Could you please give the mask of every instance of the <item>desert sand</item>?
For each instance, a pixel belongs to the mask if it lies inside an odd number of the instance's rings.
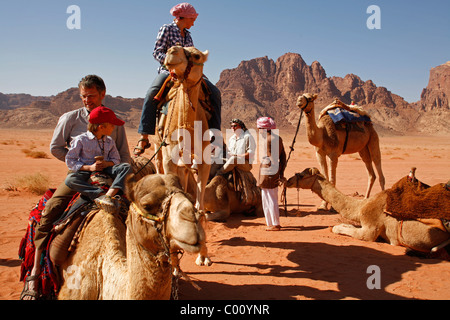
[[[208,222],[206,226],[209,252],[214,265],[207,267],[199,267],[194,264],[195,255],[185,254],[180,266],[202,290],[198,291],[186,281],[180,280],[179,299],[184,300],[254,300],[326,300],[349,299],[377,300],[420,299],[450,299],[450,261],[438,259],[424,259],[405,255],[405,248],[378,242],[365,242],[331,233],[331,227],[342,221],[339,214],[317,210],[321,200],[309,190],[288,189],[288,212],[281,211],[282,230],[278,232],[266,232],[264,217],[246,217],[242,215],[234,215],[225,222]],[[49,178],[49,187],[56,187],[64,178],[67,170],[65,164],[52,157],[48,149],[53,130],[14,130],[0,129],[0,172],[2,177],[0,190],[0,300],[18,300],[23,286],[19,281],[20,265],[18,250],[20,241],[25,234],[29,212],[42,196],[19,187],[13,191],[17,179],[26,175],[41,173]],[[446,182],[450,177],[450,140],[446,137],[403,136],[399,137],[382,136],[380,140],[384,173],[387,188],[409,173],[410,167],[417,167],[416,177],[429,185]],[[349,195],[364,194],[367,182],[367,176],[364,165],[357,155],[341,156],[337,171],[337,188]],[[304,133],[300,132],[286,171],[287,178],[308,167],[318,167],[313,148],[307,141]],[[379,266],[380,288],[369,289],[367,283],[371,275],[370,266]],[[26,149],[46,152],[49,158],[30,158],[25,153]],[[130,148],[135,144],[138,138],[135,130],[127,129]],[[294,135],[282,133],[287,151]],[[377,179],[372,194],[382,191]]]

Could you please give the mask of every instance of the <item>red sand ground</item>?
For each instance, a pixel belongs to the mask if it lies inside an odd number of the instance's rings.
[[[265,232],[264,217],[249,218],[239,215],[232,216],[226,223],[207,222],[208,246],[213,265],[209,267],[199,267],[194,264],[195,256],[185,253],[180,266],[201,288],[199,292],[187,282],[180,281],[179,298],[184,300],[229,299],[239,300],[254,299],[272,300],[311,299],[317,300],[334,299],[450,299],[450,262],[436,259],[424,259],[406,256],[404,248],[383,243],[365,242],[331,233],[331,227],[341,222],[340,215],[327,212],[316,212],[321,200],[309,190],[288,189],[288,217],[281,212],[282,232]],[[23,190],[6,192],[7,185],[13,185],[18,177],[39,172],[50,177],[49,187],[56,187],[66,175],[66,165],[49,155],[48,147],[52,130],[10,130],[0,129],[0,169],[2,180],[0,187],[0,299],[18,300],[23,285],[19,281],[20,261],[17,254],[19,243],[25,232],[29,213],[41,196]],[[381,149],[383,157],[383,169],[388,187],[407,174],[412,166],[417,167],[417,178],[431,185],[448,181],[450,174],[449,158],[450,154],[450,141],[445,137],[381,137]],[[367,182],[365,167],[357,155],[347,155],[340,158],[337,176],[337,187],[346,194],[364,194]],[[300,134],[286,171],[287,178],[307,167],[318,166],[313,149],[306,140],[305,134]],[[367,282],[372,273],[367,270],[372,264],[380,268],[381,289],[368,289]],[[23,151],[30,149],[47,152],[49,159],[35,159],[27,157]],[[128,130],[130,148],[138,139],[134,130]],[[283,135],[286,148],[291,144],[292,135]],[[380,190],[377,179],[373,192],[377,194]]]

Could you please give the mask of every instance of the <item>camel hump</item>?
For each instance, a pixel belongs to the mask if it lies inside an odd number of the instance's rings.
[[[401,179],[390,188],[386,190],[387,196],[387,202],[386,211],[396,218],[402,220],[412,220],[432,218],[450,220],[450,192],[445,183],[442,183],[430,186],[416,179],[411,179],[411,176],[406,176]]]

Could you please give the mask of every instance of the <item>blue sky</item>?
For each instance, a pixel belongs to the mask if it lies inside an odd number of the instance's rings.
[[[338,1],[314,0],[191,0],[200,16],[191,30],[196,48],[210,51],[209,59],[205,66],[205,73],[214,83],[218,81],[222,70],[236,68],[241,61],[266,56],[275,61],[286,52],[299,53],[309,66],[315,60],[320,62],[328,76],[342,77],[352,72],[365,81],[371,80],[378,86],[382,86],[412,102],[419,100],[423,88],[427,86],[430,69],[450,60],[450,0],[417,1],[413,0],[342,0]],[[160,25],[173,21],[168,10],[180,1],[132,0],[16,0],[12,1],[0,0],[0,93],[28,93],[34,95],[55,95],[73,86],[86,74],[98,74],[106,81],[108,95],[128,97],[143,97],[156,74],[157,64],[151,56],[155,39]],[[81,10],[81,30],[69,30],[65,22],[71,15],[65,12],[70,5],[77,5]],[[370,30],[366,23],[372,14],[366,12],[369,5],[378,5],[381,13],[381,29]]]

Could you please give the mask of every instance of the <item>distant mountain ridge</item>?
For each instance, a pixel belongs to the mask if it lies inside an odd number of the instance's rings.
[[[377,87],[371,80],[363,81],[355,74],[348,74],[344,77],[328,77],[324,69],[317,60],[308,66],[298,53],[287,53],[274,61],[266,56],[241,62],[237,68],[224,70],[221,74],[217,86],[222,91],[222,122],[225,129],[228,125],[228,121],[233,118],[241,118],[250,128],[255,127],[256,119],[261,116],[271,116],[276,120],[279,128],[295,130],[300,112],[295,105],[298,95],[308,92],[319,94],[316,104],[317,112],[337,98],[348,104],[354,102],[368,111],[378,131],[382,134],[420,134],[445,135],[450,133],[450,61],[430,70],[429,84],[422,91],[420,102],[410,103],[383,87]],[[45,128],[54,127],[60,115],[67,111],[82,107],[78,88],[71,88],[54,96],[48,97],[36,97],[25,94],[0,94],[0,122],[2,127]],[[103,103],[117,112],[120,117],[126,121],[126,127],[138,128],[143,98],[132,99],[107,95]]]
[[[274,61],[265,57],[258,58],[247,61],[242,61],[237,68],[224,70],[221,74],[217,87],[221,90],[223,107],[222,117],[225,121],[234,117],[241,117],[245,123],[254,124],[259,116],[272,116],[282,128],[293,128],[297,123],[300,112],[296,106],[297,97],[301,94],[307,92],[319,94],[315,104],[318,112],[337,98],[348,104],[353,102],[361,106],[368,111],[378,130],[383,133],[392,134],[420,133],[435,134],[445,134],[450,132],[448,124],[450,117],[450,110],[447,93],[450,88],[450,84],[441,79],[450,79],[449,63],[432,69],[428,86],[423,90],[421,101],[411,104],[383,87],[377,87],[371,80],[363,81],[356,75],[350,73],[344,77],[327,77],[325,70],[316,60],[309,67],[298,53],[287,53]],[[432,104],[437,99],[438,103]],[[429,121],[432,125],[428,126]]]

